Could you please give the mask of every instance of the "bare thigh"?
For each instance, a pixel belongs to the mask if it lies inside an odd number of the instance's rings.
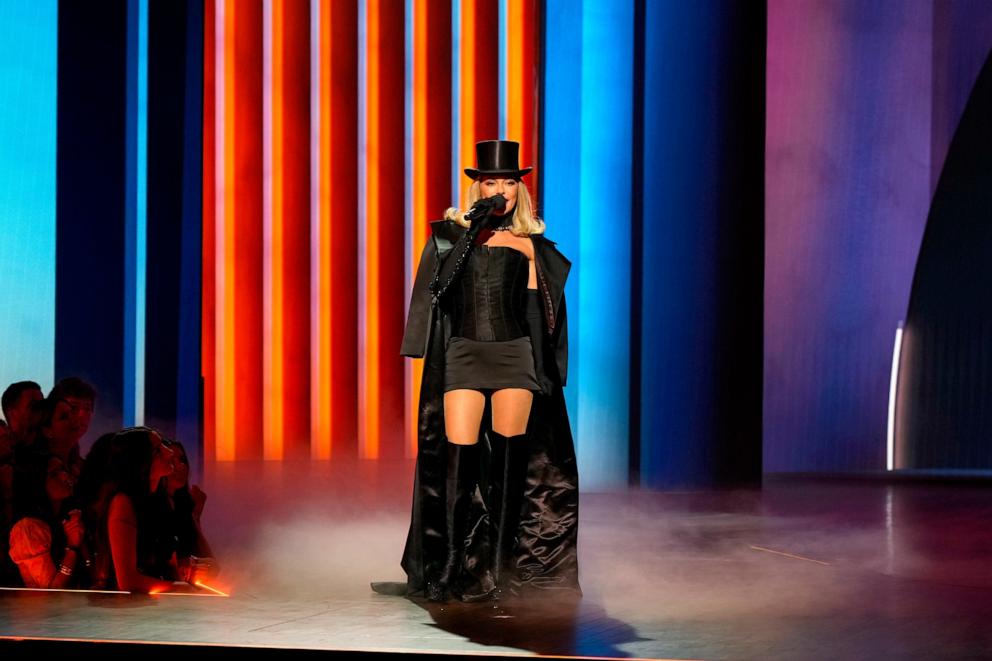
[[[478,442],[480,427],[485,405],[485,395],[481,392],[469,389],[456,389],[444,393],[444,413],[446,434],[449,442],[461,445],[471,445]]]
[[[492,406],[492,426],[494,431],[504,436],[516,436],[526,432],[533,399],[533,391],[519,388],[508,388],[495,391],[491,396]]]

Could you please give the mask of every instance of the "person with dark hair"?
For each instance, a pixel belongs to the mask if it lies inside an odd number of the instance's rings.
[[[176,542],[176,559],[180,578],[192,584],[211,578],[219,572],[219,567],[202,529],[201,518],[207,495],[196,485],[189,486],[189,460],[183,444],[178,441],[172,441],[172,448],[175,454],[175,467],[172,473],[161,480],[156,496],[162,508],[163,518],[168,524],[168,533]]]
[[[28,444],[32,441],[31,432],[36,421],[33,407],[33,403],[42,400],[44,396],[40,385],[32,381],[20,381],[12,384],[7,387],[0,398],[0,406],[7,423],[15,445]]]
[[[98,439],[87,458],[80,482],[80,495],[85,498],[84,511],[87,527],[93,531],[95,585],[101,588],[150,593],[176,590],[175,571],[164,572],[174,554],[174,545],[163,545],[161,537],[162,523],[157,517],[152,496],[162,479],[174,471],[174,455],[169,441],[156,431],[145,427],[133,427]]]
[[[66,377],[58,382],[50,392],[47,399],[53,401],[53,415],[64,415],[74,435],[76,445],[84,437],[88,430],[93,416],[97,394],[92,385],[77,377]]]
[[[40,588],[61,588],[87,586],[87,577],[81,577],[78,568],[84,564],[85,553],[82,548],[85,542],[81,512],[72,501],[73,480],[59,457],[51,456],[48,461],[47,471],[37,479],[22,485],[27,493],[20,494],[18,518],[9,535],[9,554],[17,566],[25,587]]]
[[[577,551],[578,477],[573,443],[562,389],[566,379],[567,345],[564,285],[571,264],[544,235],[545,222],[536,216],[523,178],[531,169],[518,167],[518,142],[493,140],[476,144],[478,167],[464,171],[473,180],[467,195],[469,210],[448,209],[444,221],[434,222],[417,270],[401,352],[404,356],[424,358],[418,413],[418,451],[411,522],[401,564],[407,575],[406,585],[375,583],[373,589],[382,593],[421,594],[436,602],[455,597],[467,601],[516,594],[579,594]]]

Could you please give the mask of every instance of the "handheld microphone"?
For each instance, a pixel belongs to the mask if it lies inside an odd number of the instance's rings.
[[[505,207],[507,202],[506,198],[501,194],[496,194],[495,196],[478,200],[469,211],[465,214],[464,218],[470,221],[474,221],[491,213],[493,210]]]

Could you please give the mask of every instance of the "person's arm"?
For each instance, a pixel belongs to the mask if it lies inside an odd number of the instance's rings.
[[[194,554],[198,559],[199,563],[190,576],[189,582],[194,583],[198,580],[203,580],[215,576],[219,571],[219,565],[213,555],[212,550],[203,532],[201,520],[203,510],[207,496],[196,484],[190,487],[190,495],[194,503],[192,515],[193,524],[196,536]]]
[[[543,310],[540,295],[537,289],[528,290],[527,297],[527,308],[526,317],[529,335],[531,341],[534,360],[536,377],[542,394],[546,396],[553,392],[554,383],[547,374],[545,359]]]
[[[505,199],[501,195],[496,197],[479,199],[467,213],[466,218],[470,218],[470,226],[456,242],[429,287],[432,298],[436,300],[444,296],[448,290],[461,274],[467,260],[475,245],[475,240],[482,230],[492,222],[494,210],[505,204]]]
[[[17,566],[25,587],[32,588],[42,588],[57,587],[53,584],[59,572],[51,556],[51,547],[52,537],[50,528],[43,520],[26,517],[21,519],[12,527],[9,538],[10,546],[10,556]]]
[[[119,589],[132,592],[151,593],[171,591],[173,587],[173,582],[148,577],[138,572],[137,559],[137,519],[133,505],[127,496],[119,493],[112,500],[109,508],[107,525],[111,556]]]

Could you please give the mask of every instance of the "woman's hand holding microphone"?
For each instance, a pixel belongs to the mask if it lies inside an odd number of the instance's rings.
[[[476,234],[487,225],[493,216],[493,212],[506,206],[507,202],[506,198],[502,194],[497,194],[491,197],[479,199],[463,217],[471,223],[471,231]]]

